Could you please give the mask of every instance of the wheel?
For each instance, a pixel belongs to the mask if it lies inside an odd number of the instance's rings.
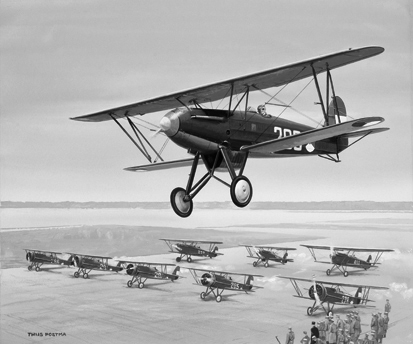
[[[188,257],[187,260],[188,263],[191,263],[192,262],[192,258],[190,257]]]
[[[330,268],[329,270],[328,268],[326,271],[327,276],[330,276],[331,272]]]
[[[217,301],[218,303],[222,301],[222,296],[221,295],[217,295],[216,299],[216,303]]]
[[[345,270],[343,274],[345,278],[346,277],[348,276],[348,272],[346,271]]]
[[[307,314],[310,316],[314,315],[313,314],[313,308],[312,307],[308,307],[307,310]]]
[[[189,216],[192,212],[193,208],[193,203],[191,198],[189,201],[185,201],[184,198],[186,193],[185,189],[179,187],[177,188],[176,188],[171,192],[170,199],[171,204],[174,211],[177,215],[184,218]]]
[[[332,311],[329,311],[328,314],[329,317],[333,317],[334,315]]]
[[[247,206],[250,202],[252,197],[253,192],[251,184],[247,177],[242,176],[238,176],[233,180],[231,184],[230,189],[231,198],[234,204],[239,207],[243,207]]]
[[[138,288],[141,289],[144,287],[144,283],[142,282],[141,281],[138,285]]]
[[[176,262],[180,262],[181,261],[181,257],[177,257],[176,260]]]
[[[84,279],[87,279],[88,277],[88,273],[84,273],[83,276]]]
[[[132,284],[132,280],[129,280],[127,283],[128,288],[129,287],[132,287],[133,283]]]
[[[31,271],[32,271],[32,266],[28,266],[28,270]]]
[[[200,297],[202,300],[205,300],[206,296],[206,293],[205,292],[201,292]]]
[[[76,271],[74,274],[74,277],[77,278],[79,277],[79,272]]]
[[[253,264],[254,267],[257,267],[258,263],[257,265],[257,262],[254,261]]]
[[[41,269],[37,266],[35,269],[36,272],[39,272],[40,270]]]
[[[264,265],[267,269],[269,266],[268,261],[267,263],[266,261]]]

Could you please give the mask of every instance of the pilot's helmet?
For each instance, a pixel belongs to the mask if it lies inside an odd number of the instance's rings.
[[[264,110],[265,112],[266,109],[264,104],[260,104],[262,105],[259,105],[257,109],[258,109],[258,112],[260,112]]]

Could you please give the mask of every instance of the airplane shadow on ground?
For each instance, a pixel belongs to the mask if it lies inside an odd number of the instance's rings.
[[[224,291],[225,292],[221,295],[223,300],[219,303],[226,302],[237,303],[241,304],[242,302],[242,296],[251,296],[252,293],[238,292],[227,293]],[[193,295],[193,297],[198,299],[201,302],[216,302],[215,297],[211,292],[203,301],[200,297],[200,293],[206,290],[202,289],[201,288],[199,292],[193,291],[189,294]]]
[[[143,290],[161,291],[164,292],[169,293],[173,293],[173,290],[170,290],[165,288],[161,288],[160,286],[164,286],[168,284],[168,282],[170,283],[170,281],[164,281],[165,282],[145,282]],[[135,283],[131,286],[133,287],[128,287],[125,281],[124,288],[133,290],[135,289],[140,290],[142,289],[138,288],[138,283]]]

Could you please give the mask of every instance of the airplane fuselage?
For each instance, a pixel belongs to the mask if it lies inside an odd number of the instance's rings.
[[[255,112],[249,111],[233,111],[229,117],[228,110],[189,108],[176,108],[165,115],[162,119],[160,124],[167,136],[175,143],[191,152],[199,152],[204,155],[210,155],[216,153],[221,145],[228,148],[233,152],[231,158],[235,163],[246,154],[240,150],[241,147],[294,135],[314,128],[303,124],[271,116],[265,117]],[[276,152],[260,153],[251,153],[251,157],[261,158],[265,157],[311,155],[334,153],[341,151],[347,147],[347,139],[329,139]]]
[[[191,256],[199,256],[216,257],[217,255],[216,253],[208,251],[192,245],[178,243],[178,244],[175,245],[175,247],[181,254]]]
[[[358,258],[354,256],[350,256],[344,253],[336,252],[332,257],[332,263],[336,265],[343,266],[353,266],[351,267],[358,266],[366,270],[369,269],[372,265],[371,263]]]

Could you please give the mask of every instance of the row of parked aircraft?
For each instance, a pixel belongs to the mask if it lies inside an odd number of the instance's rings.
[[[26,258],[30,263],[28,270],[40,271],[42,264],[52,264],[77,267],[79,269],[73,273],[77,279],[81,274],[86,280],[92,270],[120,272],[124,269],[131,278],[126,285],[131,288],[135,283],[141,290],[148,279],[169,280],[173,282],[181,277],[179,273],[181,267],[174,264],[159,263],[128,260],[119,260],[115,266],[108,263],[112,257],[38,250],[26,249]],[[317,309],[323,309],[328,315],[333,309],[334,305],[343,305],[366,306],[368,301],[373,301],[368,298],[370,289],[389,289],[385,287],[331,282],[313,279],[298,278],[286,276],[276,276],[290,280],[296,292],[295,297],[313,300],[313,305],[307,309],[307,314],[312,315]],[[184,267],[189,270],[196,283],[207,289],[199,295],[204,300],[210,293],[214,296],[217,302],[221,302],[224,290],[251,292],[260,287],[254,285],[254,277],[265,277],[260,275]],[[329,276],[334,267],[344,272],[344,276],[348,276],[347,267],[360,268],[366,270],[372,267],[376,267],[383,252],[390,252],[395,250],[378,248],[331,247],[320,245],[300,245],[308,248],[316,262],[325,263],[329,262],[318,261],[314,253],[315,249],[325,250],[330,249],[332,253],[331,259],[334,266],[327,274]],[[180,262],[185,256],[188,263],[193,261],[192,256],[213,258],[223,254],[217,252],[220,242],[216,241],[173,239],[161,239],[168,245],[170,252],[179,254],[175,261]],[[268,267],[270,261],[285,264],[294,260],[288,258],[288,252],[297,248],[255,245],[239,245],[245,247],[248,253],[247,257],[255,259],[252,266],[256,267],[261,263]],[[371,255],[365,261],[354,256],[354,252],[376,252],[377,254],[373,261]],[[308,282],[313,283],[308,290],[308,296],[304,295],[296,281]],[[356,292],[348,292],[344,288],[356,288]],[[202,249],[200,245],[208,246]]]

